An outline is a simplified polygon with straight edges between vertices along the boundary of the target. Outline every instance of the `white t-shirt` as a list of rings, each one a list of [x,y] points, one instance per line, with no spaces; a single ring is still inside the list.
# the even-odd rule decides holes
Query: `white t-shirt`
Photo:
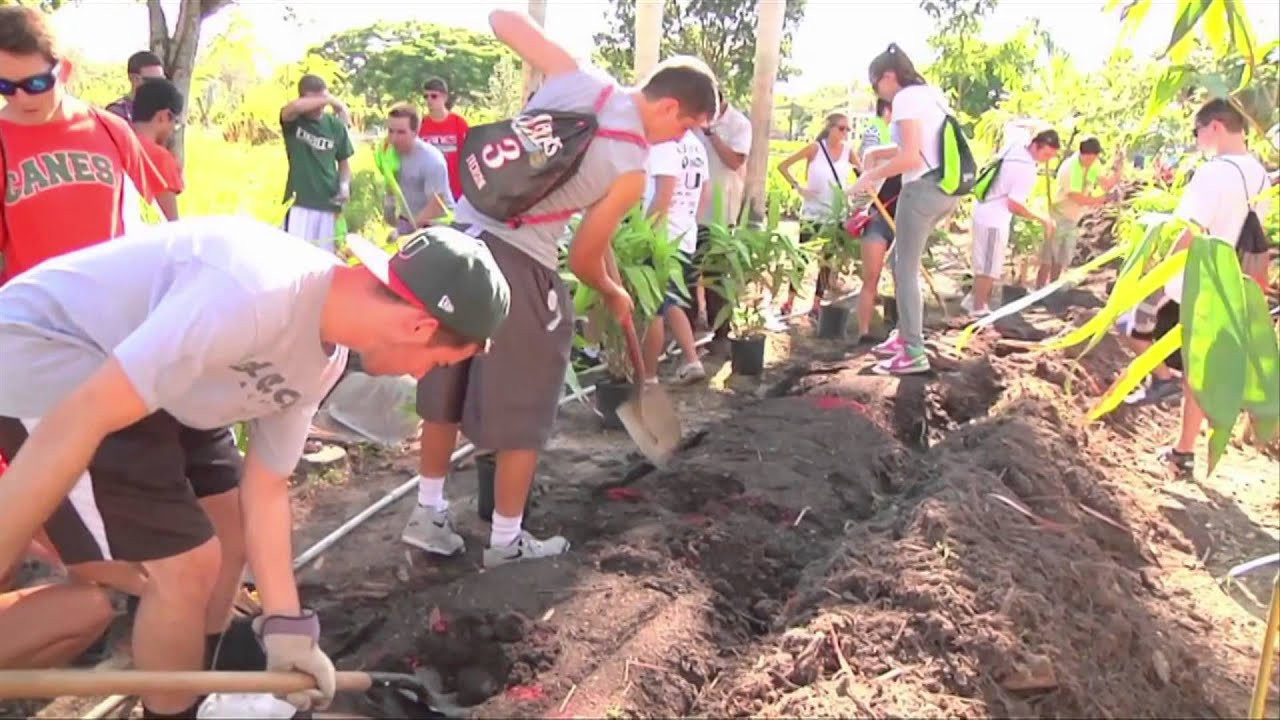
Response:
[[[301,454],[316,408],[344,369],[348,350],[339,346],[326,353],[320,340],[320,320],[338,258],[272,226],[241,217],[199,217],[147,226],[114,240],[50,259],[0,287],[0,353],[6,369],[0,373],[0,416],[40,419],[111,356],[119,362],[149,412],[164,410],[189,427],[210,430],[249,420],[252,452],[276,473],[291,474]]]
[[[1211,235],[1235,247],[1251,203],[1256,203],[1256,197],[1269,186],[1265,169],[1253,154],[1219,155],[1198,167],[1184,190],[1174,216],[1189,221],[1205,229]],[[1166,295],[1180,303],[1184,276],[1180,273],[1165,285]],[[1264,219],[1269,208],[1262,203],[1254,206],[1260,219]]]
[[[923,166],[903,175],[902,182],[906,183],[919,178],[929,171],[939,166],[941,162],[939,155],[939,136],[946,117],[950,113],[949,104],[941,91],[931,85],[913,85],[900,90],[892,101],[892,116],[895,127],[906,120],[916,120],[920,127],[921,151],[925,162]],[[901,130],[895,136],[901,138]]]
[[[745,185],[746,161],[735,171],[725,165],[706,135],[698,131],[697,136],[704,148],[709,162],[711,182],[721,187],[723,211],[728,217],[723,222],[736,222],[742,205]],[[749,154],[752,144],[752,127],[749,119],[740,111],[730,105],[721,117],[711,124],[711,131],[733,151],[745,155]],[[706,223],[710,221],[714,203],[709,203],[699,214],[699,222]]]
[[[1024,206],[1038,176],[1037,164],[1025,146],[1011,148],[1005,155],[999,170],[985,201],[978,203],[973,212],[974,222],[985,227],[1007,227],[1013,216],[1007,202],[1010,198]]]
[[[678,140],[658,144],[651,147],[647,163],[647,180],[644,201],[646,212],[651,205],[656,191],[656,178],[660,176],[674,177],[676,181],[670,206],[667,212],[669,237],[679,240],[680,251],[691,255],[696,249],[696,230],[700,199],[703,186],[708,180],[708,160],[705,148],[691,129]]]

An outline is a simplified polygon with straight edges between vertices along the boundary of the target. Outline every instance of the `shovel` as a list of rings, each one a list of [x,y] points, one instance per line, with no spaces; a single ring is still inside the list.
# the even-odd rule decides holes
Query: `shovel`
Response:
[[[616,413],[628,433],[645,457],[656,467],[664,467],[681,440],[680,422],[669,395],[660,385],[645,383],[640,345],[633,323],[629,322],[623,326],[629,357],[634,370],[634,386],[626,400],[617,408]]]
[[[111,671],[85,670],[0,670],[0,698],[48,698],[66,696],[139,695],[176,692],[203,695],[218,693],[267,693],[280,695],[316,687],[314,679],[307,674],[291,672],[187,671],[173,672],[125,670]],[[412,706],[406,709],[411,717],[447,717],[432,706],[430,689],[414,676],[392,673],[336,672],[337,691],[362,693],[380,689],[390,690],[401,699],[413,698]]]

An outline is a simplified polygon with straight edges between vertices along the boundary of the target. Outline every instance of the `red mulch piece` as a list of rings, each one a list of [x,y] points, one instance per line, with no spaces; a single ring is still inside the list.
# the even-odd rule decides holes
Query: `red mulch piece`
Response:
[[[624,487],[615,487],[607,490],[606,495],[609,500],[621,502],[641,502],[646,499],[643,493],[635,489]]]
[[[517,685],[507,689],[506,693],[507,697],[513,700],[521,702],[529,702],[538,701],[544,699],[545,695],[540,685]]]
[[[867,410],[864,405],[854,400],[832,395],[824,395],[813,398],[813,402],[814,406],[821,410],[844,409],[850,409],[858,413],[866,414]]]

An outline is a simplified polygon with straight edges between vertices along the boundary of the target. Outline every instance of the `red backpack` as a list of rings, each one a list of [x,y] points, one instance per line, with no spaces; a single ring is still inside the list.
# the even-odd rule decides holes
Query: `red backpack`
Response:
[[[645,138],[633,132],[600,128],[597,116],[616,88],[610,85],[603,89],[595,101],[592,113],[527,108],[515,118],[473,127],[469,130],[459,156],[459,169],[464,196],[476,210],[513,228],[529,224],[539,224],[566,220],[582,208],[576,208],[535,215],[523,214],[569,180],[577,171],[593,139],[599,137],[633,143],[648,148]]]

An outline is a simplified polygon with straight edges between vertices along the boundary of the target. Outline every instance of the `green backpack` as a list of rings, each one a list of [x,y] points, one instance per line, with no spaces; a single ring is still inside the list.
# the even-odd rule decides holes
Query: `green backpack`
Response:
[[[977,166],[968,141],[960,124],[953,114],[947,113],[939,134],[939,148],[940,166],[929,172],[943,193],[952,196],[961,196],[971,193],[978,178]]]
[[[1004,159],[1003,155],[998,157],[986,165],[977,175],[974,181],[972,189],[972,193],[979,202],[986,202],[991,189],[994,185],[1000,171]]]

